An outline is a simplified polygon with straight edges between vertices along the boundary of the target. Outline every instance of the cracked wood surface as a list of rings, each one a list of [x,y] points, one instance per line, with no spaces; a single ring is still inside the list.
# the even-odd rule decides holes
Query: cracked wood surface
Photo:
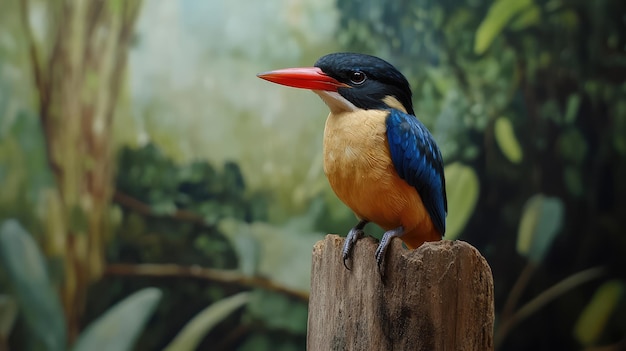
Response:
[[[311,351],[328,350],[493,350],[494,305],[493,300],[493,280],[491,270],[486,261],[474,247],[462,241],[443,241],[428,243],[413,251],[405,250],[400,240],[394,240],[388,248],[384,279],[379,274],[374,255],[378,242],[370,237],[362,238],[355,246],[352,257],[348,264],[351,270],[345,269],[341,257],[341,249],[344,239],[335,235],[329,235],[314,246],[308,324],[307,349]]]

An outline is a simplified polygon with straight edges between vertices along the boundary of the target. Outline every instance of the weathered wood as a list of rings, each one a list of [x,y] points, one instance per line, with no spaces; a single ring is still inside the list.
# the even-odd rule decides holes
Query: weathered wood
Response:
[[[493,350],[494,307],[493,302],[493,279],[489,265],[476,249],[463,241],[446,241],[427,243],[412,252],[404,249],[400,240],[394,240],[388,249],[384,282],[380,278],[374,255],[378,243],[372,238],[361,239],[356,245],[349,265],[352,270],[347,270],[342,263],[341,250],[344,239],[334,235],[329,235],[314,246],[308,322],[307,349],[311,351],[326,350]]]

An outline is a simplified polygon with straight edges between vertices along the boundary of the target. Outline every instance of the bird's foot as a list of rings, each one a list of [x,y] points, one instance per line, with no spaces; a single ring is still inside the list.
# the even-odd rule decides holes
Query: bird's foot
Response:
[[[375,255],[377,263],[380,276],[383,277],[385,269],[385,259],[387,249],[391,242],[394,237],[401,237],[404,233],[404,229],[401,225],[400,227],[385,232],[376,250]]]
[[[350,270],[347,264],[347,261],[350,257],[355,244],[360,238],[364,236],[364,232],[363,229],[368,222],[367,220],[361,220],[358,224],[350,230],[344,242],[342,253],[343,262],[346,269]]]

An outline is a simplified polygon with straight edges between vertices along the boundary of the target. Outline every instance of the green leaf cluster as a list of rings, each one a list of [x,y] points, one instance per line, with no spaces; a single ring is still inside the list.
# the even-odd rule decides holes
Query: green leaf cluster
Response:
[[[414,0],[410,1],[344,0],[335,2],[278,2],[246,7],[236,2],[180,2],[175,23],[158,22],[158,29],[147,24],[166,2],[144,2],[146,12],[134,41],[136,49],[155,46],[163,32],[191,34],[181,28],[192,24],[194,35],[181,35],[186,43],[173,50],[169,40],[165,46],[185,69],[167,71],[176,65],[146,49],[141,57],[161,62],[154,78],[150,69],[130,78],[146,82],[141,88],[148,99],[121,96],[120,113],[131,117],[116,118],[116,141],[152,140],[159,144],[120,149],[116,165],[116,190],[108,220],[111,229],[106,251],[108,264],[168,263],[189,267],[207,267],[271,281],[297,290],[307,286],[310,245],[324,232],[345,232],[355,222],[353,215],[329,190],[323,176],[319,142],[321,122],[314,120],[325,106],[301,92],[284,89],[265,95],[253,74],[260,69],[310,63],[324,52],[343,50],[379,55],[399,67],[413,86],[416,115],[431,129],[444,155],[449,207],[447,239],[465,239],[480,249],[494,269],[498,329],[516,322],[498,341],[497,348],[509,350],[617,347],[626,333],[623,269],[626,265],[625,207],[626,191],[626,32],[623,0],[577,1],[533,0]],[[63,232],[62,211],[46,159],[46,146],[33,102],[31,73],[19,13],[20,2],[7,1],[0,16],[0,128],[0,217],[21,220],[4,222],[0,242],[0,350],[8,338],[13,349],[68,349],[56,290],[63,271],[54,257],[44,258],[35,247],[38,241],[48,255],[49,232]],[[127,319],[133,322],[115,348],[133,347],[142,350],[185,347],[189,349],[300,350],[305,344],[306,305],[299,300],[257,288],[181,277],[122,277],[108,275],[93,285],[83,319],[89,326],[75,347],[88,348],[123,325],[110,320]],[[68,209],[72,228],[86,228],[85,211]],[[300,118],[277,118],[296,100]],[[205,40],[204,22],[224,40]],[[31,19],[38,39],[47,26],[37,24],[37,10]],[[112,1],[106,5],[115,13],[124,2]],[[585,284],[606,271],[606,281]],[[96,80],[88,78],[88,92],[98,88]],[[150,83],[165,89],[148,92]]]
[[[243,177],[236,163],[226,162],[220,170],[206,162],[199,161],[180,165],[175,163],[151,143],[141,148],[123,148],[118,155],[117,192],[118,206],[121,206],[122,214],[118,228],[117,244],[110,249],[110,257],[116,261],[133,262],[163,262],[187,264],[205,264],[212,267],[221,268],[233,267],[236,263],[231,246],[216,227],[223,218],[234,218],[246,222],[266,219],[266,205],[268,197],[260,193],[251,195],[246,191]],[[146,242],[148,233],[152,233],[151,245]]]
[[[300,226],[292,231],[267,224],[267,204],[270,198],[268,194],[250,192],[237,164],[229,161],[218,168],[204,161],[179,164],[175,162],[154,145],[149,144],[140,148],[123,148],[119,153],[116,202],[119,213],[116,234],[108,252],[110,263],[161,263],[207,267],[241,273],[251,277],[261,275],[286,286],[307,291],[310,262],[301,258],[309,253],[313,243],[319,236],[292,236],[305,229]],[[155,313],[157,323],[150,325],[138,343],[140,348],[201,349],[213,344],[228,341],[228,335],[238,327],[255,329],[240,339],[230,340],[231,344],[267,343],[269,351],[276,345],[276,335],[283,335],[281,342],[293,349],[301,349],[306,331],[306,303],[272,292],[255,291],[250,294],[240,287],[186,280],[173,285],[161,279],[150,279],[150,285],[159,287],[167,297]],[[109,284],[102,283],[103,291],[94,291],[92,309],[98,310],[97,298],[111,299],[143,284],[136,282],[130,286],[118,280]],[[276,313],[281,305],[283,311],[301,311],[290,315]],[[177,335],[170,334],[178,329]]]
[[[561,200],[557,198],[550,198],[541,194],[537,194],[530,198],[524,207],[524,211],[521,218],[518,231],[517,244],[517,249],[518,253],[526,257],[532,262],[539,265],[544,259],[551,245],[562,227],[564,212],[564,206]]]
[[[259,196],[250,201],[245,191],[246,186],[239,166],[233,162],[226,162],[219,170],[206,161],[198,161],[181,165],[176,164],[159,150],[154,144],[149,144],[140,148],[134,149],[126,147],[119,152],[118,163],[118,171],[116,180],[117,190],[146,204],[157,214],[170,215],[179,210],[184,209],[200,214],[208,225],[214,225],[222,218],[226,217],[242,219],[247,221],[265,218],[263,198]]]
[[[6,220],[0,224],[0,260],[1,266],[8,276],[10,286],[18,303],[18,311],[24,318],[28,334],[33,336],[27,340],[26,349],[31,350],[39,350],[62,351],[67,350],[67,334],[65,320],[60,300],[49,277],[46,261],[32,237],[16,220]],[[88,325],[72,347],[73,351],[83,351],[95,349],[117,351],[132,350],[136,341],[161,297],[161,292],[154,288],[147,288],[133,294],[109,309],[106,313]],[[0,311],[2,319],[7,318],[7,313],[13,313],[6,308]]]
[[[626,54],[623,49],[626,42],[626,30],[623,19],[626,9],[619,0],[592,1],[494,0],[395,1],[367,0],[363,1],[339,1],[341,30],[338,39],[345,50],[363,52],[383,57],[398,67],[411,83],[416,116],[429,127],[441,149],[445,161],[449,204],[448,224],[451,237],[470,241],[482,251],[494,268],[497,300],[505,300],[500,323],[508,328],[496,342],[499,349],[524,350],[541,345],[555,349],[612,344],[619,345],[620,338],[614,335],[626,332],[624,319],[589,312],[577,331],[572,334],[571,311],[584,309],[595,287],[582,284],[577,272],[589,267],[608,266],[619,272],[626,264],[624,231],[626,219],[621,199],[626,198],[626,112]],[[572,290],[560,297],[561,304],[551,310],[536,310],[541,316],[536,323],[521,323],[510,330],[510,319],[519,322],[517,312],[528,313],[523,307],[516,311],[517,303],[532,291],[540,303],[555,292],[547,287],[565,276],[570,274],[579,285],[563,284]],[[579,332],[595,322],[601,327],[586,334]],[[527,305],[532,311],[537,305],[533,299]]]

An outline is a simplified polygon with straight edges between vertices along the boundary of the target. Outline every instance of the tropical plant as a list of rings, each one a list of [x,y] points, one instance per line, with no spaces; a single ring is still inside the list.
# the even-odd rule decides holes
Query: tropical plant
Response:
[[[17,301],[17,309],[24,319],[27,327],[26,333],[31,336],[25,339],[25,349],[34,350],[64,351],[68,349],[68,343],[66,330],[67,326],[59,296],[48,274],[48,267],[45,259],[31,235],[15,220],[6,220],[0,224],[0,261],[8,278],[13,293],[10,298]],[[71,349],[75,351],[81,351],[97,349],[115,351],[131,350],[136,340],[161,297],[161,292],[154,288],[145,288],[131,295],[112,307],[103,315],[88,326],[80,336]],[[3,320],[16,316],[15,312],[8,315],[5,309],[1,315]],[[7,328],[4,340],[6,341],[11,328]],[[9,349],[4,343],[1,347]]]
[[[450,224],[455,223],[459,215],[473,214],[460,233],[460,238],[470,241],[483,252],[494,269],[496,285],[496,306],[499,316],[496,331],[498,347],[510,350],[550,345],[554,348],[574,348],[579,340],[585,346],[619,342],[615,335],[624,335],[623,322],[601,323],[605,330],[594,329],[594,337],[580,335],[590,316],[578,324],[576,341],[572,336],[573,322],[564,322],[561,316],[584,309],[583,301],[590,300],[594,285],[582,284],[626,264],[623,258],[625,217],[616,200],[626,189],[621,179],[626,173],[626,134],[624,93],[626,77],[626,55],[622,49],[626,40],[626,26],[621,19],[626,9],[620,1],[574,2],[532,0],[458,1],[401,1],[392,3],[371,0],[337,2],[341,12],[341,42],[345,48],[380,55],[397,64],[413,85],[416,115],[432,128],[447,163],[463,164],[479,180],[461,187],[448,180],[456,209],[449,214]],[[598,292],[600,296],[611,295],[611,306],[619,309],[619,283]],[[607,321],[608,305],[602,305],[599,312],[585,312],[585,316],[602,315],[599,320]],[[521,320],[541,315],[541,322],[522,324]],[[516,311],[517,301],[530,300]],[[551,333],[545,333],[546,323],[551,326]],[[472,201],[473,193],[478,193],[478,201]],[[456,177],[458,165],[450,175]],[[563,280],[563,271],[571,275]],[[512,255],[517,242],[517,256]],[[550,282],[559,281],[550,288]]]

